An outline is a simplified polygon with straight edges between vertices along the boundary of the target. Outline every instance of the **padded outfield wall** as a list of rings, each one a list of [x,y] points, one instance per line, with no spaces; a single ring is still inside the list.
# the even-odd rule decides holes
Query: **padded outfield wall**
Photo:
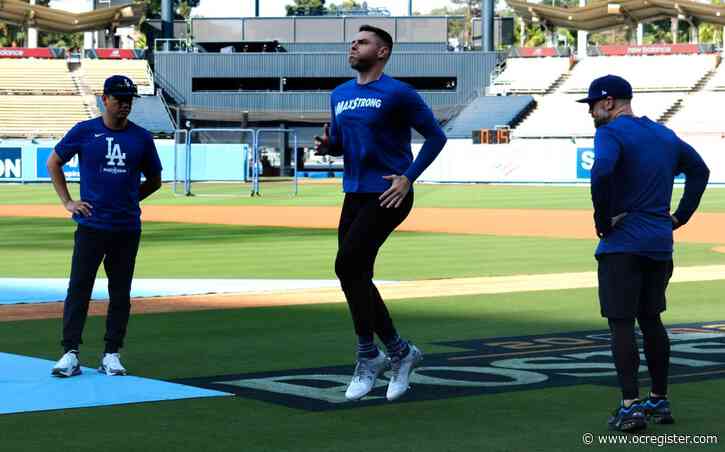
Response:
[[[38,140],[34,142],[27,140],[3,140],[0,144],[0,182],[41,182],[50,180],[45,164],[47,159],[58,140]],[[191,167],[191,180],[236,181],[249,178],[248,160],[250,153],[250,146],[243,144],[234,145],[216,144],[193,144]],[[174,180],[175,148],[173,140],[154,140],[163,166],[162,178],[165,182]],[[176,148],[178,156],[176,160],[177,180],[182,180],[186,170],[185,155],[185,147],[182,145]],[[75,157],[64,166],[64,173],[69,181],[79,181],[78,157]]]
[[[531,140],[526,139],[516,140],[509,144],[473,144],[470,139],[449,139],[439,158],[420,176],[420,181],[448,183],[507,183],[558,184],[589,183],[590,171],[594,160],[593,139],[561,140],[557,139]],[[719,138],[684,138],[696,148],[708,165],[711,171],[710,184],[725,184],[725,154],[722,150],[723,140]],[[418,151],[421,145],[414,146],[414,154]]]
[[[566,184],[577,183],[588,184],[594,156],[592,140],[517,140],[505,145],[488,145],[474,144],[468,139],[450,139],[440,156],[420,177],[420,182],[463,183]],[[44,162],[57,141],[7,141],[0,142],[0,182],[40,182],[49,180]],[[239,180],[247,176],[248,166],[244,164],[249,155],[249,146],[242,145],[207,144],[193,144],[191,168],[191,180]],[[711,169],[710,184],[725,184],[725,154],[722,150],[722,140],[718,138],[687,139],[698,151]],[[155,140],[164,169],[162,175],[164,181],[174,180],[174,144],[172,140]],[[64,169],[69,180],[78,180],[77,159],[73,159]],[[185,172],[184,147],[180,146],[178,150],[177,168],[178,178]],[[413,149],[416,154],[422,145],[413,144]]]

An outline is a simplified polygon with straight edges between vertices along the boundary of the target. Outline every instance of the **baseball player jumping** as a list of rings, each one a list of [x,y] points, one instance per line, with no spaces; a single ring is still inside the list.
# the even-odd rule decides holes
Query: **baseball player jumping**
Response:
[[[141,229],[139,202],[160,188],[162,168],[151,133],[128,120],[137,89],[133,82],[125,76],[115,75],[105,81],[103,94],[104,114],[100,117],[76,124],[55,147],[46,164],[55,189],[64,207],[71,213],[77,225],[69,285],[64,307],[62,342],[64,354],[52,369],[52,376],[69,377],[82,373],[78,355],[97,271],[102,261],[108,278],[109,303],[106,323],[105,350],[98,370],[108,375],[126,375],[126,370],[120,360],[119,350],[123,345],[130,314],[130,292]],[[75,155],[79,156],[81,187],[79,200],[72,200],[62,168]],[[141,174],[145,175],[145,181],[141,183]]]
[[[352,42],[348,57],[351,67],[358,72],[357,78],[338,86],[331,95],[331,128],[317,139],[318,154],[344,155],[343,189],[346,193],[338,229],[338,251],[335,263],[335,269],[348,303],[358,340],[357,364],[346,394],[347,400],[358,400],[374,389],[376,378],[389,366],[393,369],[387,390],[387,400],[396,400],[408,390],[410,374],[423,357],[418,347],[399,337],[387,309],[373,281],[373,268],[378,251],[392,231],[407,217],[413,206],[412,184],[433,161],[443,148],[446,138],[429,108],[413,88],[384,74],[383,70],[391,54],[393,43],[391,36],[379,28],[363,25]],[[416,129],[426,140],[415,161],[411,151],[411,127]],[[378,336],[387,349],[387,357],[374,343],[374,333]]]

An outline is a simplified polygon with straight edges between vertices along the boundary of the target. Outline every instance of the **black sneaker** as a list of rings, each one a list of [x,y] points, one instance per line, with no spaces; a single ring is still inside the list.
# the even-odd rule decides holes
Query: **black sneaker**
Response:
[[[674,424],[674,419],[672,415],[670,403],[667,398],[660,398],[654,399],[649,397],[642,402],[642,404],[645,414],[648,420],[657,424]]]
[[[647,427],[647,423],[644,410],[641,401],[635,401],[630,407],[626,408],[622,405],[618,406],[613,413],[608,422],[610,430],[616,430],[626,432],[630,432],[644,429]]]

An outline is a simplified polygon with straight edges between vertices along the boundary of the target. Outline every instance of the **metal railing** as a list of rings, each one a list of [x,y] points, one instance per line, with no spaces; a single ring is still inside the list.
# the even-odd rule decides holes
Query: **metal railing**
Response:
[[[188,41],[185,39],[164,39],[160,38],[154,40],[154,52],[177,52],[182,53],[189,52],[190,47]]]
[[[298,145],[297,132],[293,129],[267,128],[255,129],[254,138],[252,176],[252,196],[261,196],[260,187],[260,168],[262,167],[261,158],[261,153],[259,149],[260,135],[266,133],[282,133],[289,134],[293,137],[292,156],[293,188],[292,195],[298,196],[298,171],[297,173],[298,164],[297,155]],[[280,165],[280,172],[282,169],[282,165]]]

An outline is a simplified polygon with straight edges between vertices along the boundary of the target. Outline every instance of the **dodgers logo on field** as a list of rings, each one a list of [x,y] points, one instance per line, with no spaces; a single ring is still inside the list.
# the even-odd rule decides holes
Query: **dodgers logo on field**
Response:
[[[7,179],[20,179],[22,176],[22,170],[21,163],[22,159],[21,148],[0,148],[0,178]]]
[[[482,339],[438,343],[461,351],[456,352],[426,355],[421,365],[411,377],[412,389],[400,400],[404,402],[440,399],[514,391],[588,384],[618,386],[616,372],[611,353],[610,335],[606,330],[546,335]],[[372,405],[386,403],[385,393],[390,373],[385,373],[377,380],[375,388],[368,397],[358,402],[348,402],[344,395],[353,371],[353,365],[177,380],[175,382],[236,394],[240,396],[307,410],[316,411]],[[702,380],[725,377],[725,321],[702,324],[677,325],[668,329],[671,340],[670,380],[674,382]],[[642,377],[648,373],[640,342],[642,364],[639,370]]]

